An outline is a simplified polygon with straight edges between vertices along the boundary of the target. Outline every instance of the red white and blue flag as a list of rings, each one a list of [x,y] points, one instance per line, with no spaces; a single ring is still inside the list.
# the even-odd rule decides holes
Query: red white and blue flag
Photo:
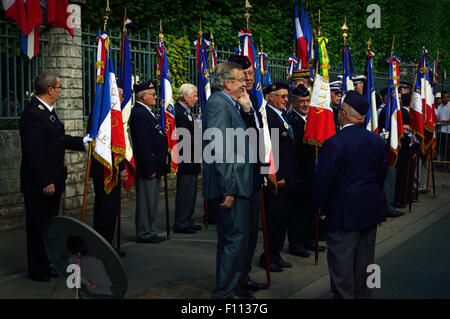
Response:
[[[404,134],[403,124],[401,112],[401,107],[399,99],[398,87],[400,83],[400,79],[399,64],[402,60],[394,55],[386,60],[389,64],[389,71],[388,94],[387,102],[385,107],[386,115],[385,130],[390,131],[389,140],[389,150],[388,154],[390,167],[395,167],[398,156],[398,151],[401,145],[401,139]]]
[[[308,67],[310,70],[310,78],[313,79],[314,77],[314,68],[313,63],[315,56],[314,52],[315,52],[314,48],[315,44],[313,32],[308,15],[307,10],[303,5],[302,1],[301,7],[301,11],[300,22],[302,30],[307,42],[308,60],[308,65],[304,65],[303,67],[304,69]]]
[[[366,115],[365,120],[365,125],[368,130],[373,132],[378,133],[378,118],[376,100],[376,94],[374,85],[373,70],[373,56],[376,54],[370,50],[367,50],[366,70],[365,74],[366,78],[366,81],[364,85],[364,95],[369,104],[369,108]]]
[[[104,167],[104,188],[107,195],[118,183],[119,164],[125,156],[126,148],[121,108],[120,102],[110,47],[110,39],[105,31],[103,34],[97,37],[98,46],[96,67],[97,71],[95,98],[90,135],[93,140],[94,156]]]
[[[123,24],[123,28],[121,36],[121,52],[120,56],[121,58],[119,72],[119,78],[123,84],[123,97],[124,99],[121,105],[123,125],[124,127],[124,135],[126,146],[125,161],[125,167],[128,174],[128,179],[126,183],[124,183],[125,188],[129,191],[135,179],[135,165],[132,148],[128,132],[128,123],[131,112],[132,105],[131,101],[132,95],[132,67],[130,47],[129,40],[128,40],[126,27],[131,25],[131,21],[125,17]]]
[[[267,62],[267,54],[264,52],[260,51],[258,54],[260,59],[259,63],[261,79],[261,84],[264,85],[268,85],[272,84],[271,77],[270,79],[270,74]]]
[[[171,80],[169,72],[169,65],[164,42],[161,37],[157,49],[157,54],[159,61],[159,75],[161,98],[160,104],[161,108],[161,115],[160,119],[163,130],[165,132],[168,144],[168,150],[171,154],[172,161],[171,166],[171,172],[176,173],[178,168],[177,143],[175,120],[175,113],[173,95]]]
[[[206,104],[206,102],[211,94],[211,91],[209,79],[209,71],[207,58],[206,51],[206,46],[210,45],[210,41],[200,38],[193,42],[197,49],[197,68],[199,79],[199,102],[202,115],[203,113],[203,109]]]
[[[297,2],[295,2],[294,7],[294,18],[293,37],[296,42],[296,55],[299,60],[299,64],[297,65],[297,69],[308,68],[308,54],[307,49],[308,45],[307,38],[306,38],[300,22],[297,6]]]
[[[427,61],[427,57],[429,54],[427,50],[423,48],[423,51],[419,73],[420,72],[422,73],[421,86],[421,94],[423,109],[422,111],[424,123],[424,151],[427,151],[432,144],[434,139],[434,132],[436,121],[436,113],[434,109],[434,97],[433,90],[431,84],[430,67]]]

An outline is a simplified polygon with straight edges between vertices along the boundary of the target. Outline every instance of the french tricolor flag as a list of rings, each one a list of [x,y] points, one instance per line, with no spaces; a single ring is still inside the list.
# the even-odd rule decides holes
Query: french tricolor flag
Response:
[[[39,53],[39,35],[40,25],[36,25],[28,35],[20,34],[20,42],[21,48],[23,53],[28,56],[29,59],[31,59]]]
[[[297,7],[297,3],[295,1],[294,14],[294,26],[293,31],[294,39],[296,42],[296,54],[299,61],[300,62],[299,69],[306,68],[307,68],[308,64],[307,41],[305,37],[301,26]]]

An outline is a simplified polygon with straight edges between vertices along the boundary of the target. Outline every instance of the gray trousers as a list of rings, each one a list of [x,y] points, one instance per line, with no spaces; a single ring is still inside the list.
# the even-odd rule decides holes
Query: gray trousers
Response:
[[[197,190],[197,174],[191,175],[177,175],[175,206],[174,229],[181,229],[186,228],[192,225],[193,223],[192,217],[194,213],[195,209]]]
[[[245,260],[248,250],[249,215],[250,205],[250,200],[242,197],[236,197],[231,210],[226,210],[220,209],[217,217],[216,226],[218,238],[216,261],[216,288],[212,294],[212,298],[229,298],[233,293],[233,291],[240,277],[243,270]]]
[[[256,188],[253,196],[250,201],[249,222],[249,232],[248,249],[244,266],[243,274],[248,275],[252,269],[251,265],[253,257],[255,252],[258,239],[260,220],[261,205],[262,195],[262,188]]]
[[[376,231],[377,225],[368,229],[357,231],[338,231],[326,233],[326,239],[328,251],[327,256],[331,285],[331,290],[335,298],[351,299],[356,298],[369,298],[371,294],[371,289],[367,287],[366,281],[368,276],[367,270],[367,266],[374,263]]]
[[[155,234],[154,226],[157,214],[161,180],[161,178],[146,179],[144,178],[136,177],[135,183],[136,191],[136,210],[135,214],[136,236],[137,239],[147,239]]]

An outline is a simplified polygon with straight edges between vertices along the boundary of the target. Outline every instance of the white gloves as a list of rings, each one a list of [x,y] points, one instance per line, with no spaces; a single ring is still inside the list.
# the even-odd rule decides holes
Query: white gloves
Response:
[[[87,135],[83,138],[83,142],[85,150],[87,151],[87,147],[88,143],[93,142],[93,139],[89,137],[89,134]]]

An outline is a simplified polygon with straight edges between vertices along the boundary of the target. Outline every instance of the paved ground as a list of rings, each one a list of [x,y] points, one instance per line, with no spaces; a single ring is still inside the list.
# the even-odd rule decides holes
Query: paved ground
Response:
[[[171,240],[158,244],[135,244],[134,239],[134,206],[124,206],[122,210],[122,249],[127,255],[123,260],[128,279],[128,289],[125,298],[134,298],[183,299],[209,298],[215,284],[215,257],[217,237],[214,224],[194,235],[176,234],[171,233]],[[377,235],[376,260],[383,261],[383,256],[389,255],[408,256],[402,250],[401,245],[442,219],[450,214],[450,173],[436,173],[437,195],[435,199],[431,194],[421,195],[419,203],[413,205],[413,211],[399,218],[389,219],[379,227]],[[26,276],[26,245],[24,228],[0,232],[0,298],[74,298],[75,294],[65,286],[64,282],[53,279],[48,283],[40,283],[29,280]],[[329,298],[329,279],[325,253],[319,254],[319,265],[314,265],[314,256],[304,258],[292,256],[285,250],[282,255],[285,260],[293,263],[294,267],[281,273],[272,273],[272,284],[271,289],[255,293],[256,298],[282,299],[297,298]],[[252,278],[258,281],[263,281],[267,278],[265,271],[257,266],[258,257],[263,250],[262,233],[258,245],[253,262],[254,268],[251,274]],[[160,234],[165,234],[164,198],[161,198],[157,225]],[[203,204],[199,197],[197,201],[196,219],[201,223],[203,212]],[[174,211],[173,205],[174,199],[169,197],[171,221]],[[406,259],[404,267],[415,260]],[[429,233],[427,240],[433,239],[433,233]],[[434,261],[430,260],[430,269]],[[441,244],[449,246],[448,242]],[[382,298],[391,296],[383,295]]]

